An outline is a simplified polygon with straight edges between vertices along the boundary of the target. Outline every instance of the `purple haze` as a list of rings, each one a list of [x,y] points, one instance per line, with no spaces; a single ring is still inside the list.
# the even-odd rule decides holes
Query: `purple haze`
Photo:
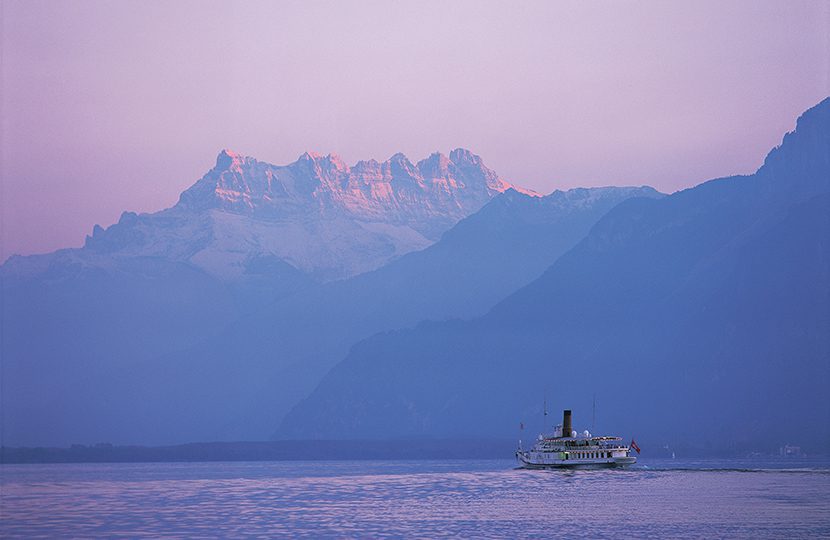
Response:
[[[7,0],[2,3],[2,232],[0,258],[80,245],[94,223],[111,224],[123,210],[152,211],[171,205],[182,191],[212,166],[218,149],[228,147],[273,163],[289,163],[305,150],[340,153],[349,164],[364,158],[385,159],[400,150],[414,159],[460,146],[472,149],[507,180],[543,192],[576,185],[649,184],[668,192],[712,177],[754,171],[800,113],[830,93],[830,4],[823,2],[559,3],[467,2],[282,2],[47,2]]]

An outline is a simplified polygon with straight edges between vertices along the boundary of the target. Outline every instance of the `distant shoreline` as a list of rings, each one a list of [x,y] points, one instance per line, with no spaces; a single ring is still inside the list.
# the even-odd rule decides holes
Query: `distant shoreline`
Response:
[[[120,446],[103,443],[92,445],[73,445],[69,447],[0,447],[0,464],[51,463],[138,462],[261,461],[433,459],[488,459],[511,458],[516,445],[516,441],[503,439],[473,440],[330,440],[192,443],[164,446]]]
[[[306,461],[361,460],[444,460],[463,459],[467,460],[512,459],[517,442],[511,439],[424,439],[420,440],[297,440],[250,442],[213,442],[158,446],[122,446],[103,443],[92,445],[73,445],[69,447],[0,447],[0,464],[77,463],[204,462],[219,461]],[[741,457],[780,457],[774,453],[749,453],[744,451],[679,448],[676,457],[691,458]],[[671,450],[651,447],[645,449],[644,455],[654,458],[671,458]],[[809,457],[818,457],[817,453]]]

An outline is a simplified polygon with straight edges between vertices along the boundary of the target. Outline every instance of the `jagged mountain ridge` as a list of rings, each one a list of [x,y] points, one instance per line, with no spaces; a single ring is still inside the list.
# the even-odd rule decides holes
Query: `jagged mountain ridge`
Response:
[[[152,214],[123,213],[117,223],[105,229],[96,225],[81,250],[64,250],[48,255],[11,258],[2,268],[6,276],[28,276],[56,265],[107,268],[115,257],[157,257],[190,264],[223,281],[237,281],[277,270],[290,274],[297,271],[323,281],[347,277],[374,269],[403,254],[429,246],[460,219],[477,211],[493,197],[511,188],[531,193],[508,183],[484,165],[481,158],[464,149],[453,150],[448,157],[438,152],[414,165],[401,153],[384,162],[362,161],[349,168],[338,156],[306,153],[293,163],[280,167],[226,150],[219,153],[215,167],[182,194],[176,206]]]
[[[431,219],[456,221],[494,196],[510,188],[529,193],[504,181],[493,171],[485,167],[481,158],[464,149],[455,149],[447,156],[437,152],[413,165],[401,152],[381,163],[374,160],[360,161],[350,168],[337,154],[304,153],[296,162],[286,166],[276,166],[225,150],[218,155],[216,167],[180,196],[179,205],[188,208],[219,208],[230,212],[283,220],[288,216],[318,212],[324,217],[343,213],[362,221],[378,221],[411,226],[433,241],[448,227],[430,223]]]

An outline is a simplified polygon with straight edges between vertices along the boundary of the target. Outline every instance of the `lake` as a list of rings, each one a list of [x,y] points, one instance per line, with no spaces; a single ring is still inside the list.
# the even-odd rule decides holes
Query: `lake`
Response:
[[[170,536],[233,537],[245,536],[284,537],[553,537],[770,537],[830,537],[830,462],[812,460],[644,460],[627,470],[550,471],[514,470],[514,461],[321,461],[0,465],[0,533],[4,537],[147,537]]]

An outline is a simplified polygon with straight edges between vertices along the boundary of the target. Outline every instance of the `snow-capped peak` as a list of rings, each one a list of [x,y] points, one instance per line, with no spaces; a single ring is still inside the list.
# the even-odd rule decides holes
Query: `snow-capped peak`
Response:
[[[245,156],[231,150],[223,149],[217,156],[215,169],[226,170],[240,167],[246,158]]]
[[[383,161],[360,161],[351,167],[335,154],[303,153],[295,162],[285,165],[273,165],[225,148],[218,154],[215,166],[183,193],[175,207],[155,214],[136,215],[104,230],[96,230],[87,245],[98,252],[175,256],[223,277],[244,276],[250,257],[273,256],[301,271],[318,275],[324,279],[336,279],[373,269],[392,259],[430,244],[461,219],[477,211],[493,198],[511,187],[517,189],[485,166],[479,157],[464,149],[453,150],[449,157],[437,152],[415,164],[400,152]]]
[[[437,152],[414,165],[403,153],[397,153],[381,164],[375,160],[361,161],[350,167],[337,155],[305,152],[293,163],[281,166],[269,164],[227,149],[218,154],[216,167],[181,195],[179,206],[192,209],[218,208],[230,212],[278,218],[301,213],[321,214],[346,213],[355,218],[381,222],[406,223],[435,220],[453,222],[475,211],[495,195],[512,187],[522,192],[533,193],[513,186],[484,165],[480,157],[467,150],[458,148],[452,151],[449,157]]]

